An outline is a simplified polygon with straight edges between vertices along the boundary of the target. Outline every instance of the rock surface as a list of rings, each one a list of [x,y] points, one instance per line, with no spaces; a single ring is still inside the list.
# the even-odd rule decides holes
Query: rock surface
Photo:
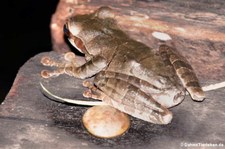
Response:
[[[56,52],[40,53],[26,62],[21,68],[9,93],[4,102],[0,107],[0,148],[7,149],[12,149],[16,148],[23,149],[32,149],[49,148],[60,149],[65,148],[69,149],[80,148],[136,148],[154,148],[168,149],[181,148],[188,143],[202,143],[223,144],[225,148],[225,103],[224,99],[225,95],[225,88],[214,91],[206,92],[208,99],[202,102],[193,102],[188,95],[185,100],[179,105],[171,109],[174,115],[172,122],[166,126],[156,125],[131,117],[131,127],[125,134],[117,138],[109,139],[102,139],[94,137],[87,132],[82,123],[82,116],[88,107],[78,106],[60,103],[50,100],[42,94],[39,83],[40,81],[52,92],[62,97],[83,99],[82,93],[85,89],[81,85],[82,80],[77,79],[64,75],[55,78],[47,79],[40,78],[40,71],[46,68],[40,64],[40,60],[43,55],[47,55],[58,59],[59,56]],[[209,79],[207,80],[200,80],[206,84],[214,82],[215,84],[218,80]],[[222,147],[206,147],[209,148],[224,148]]]

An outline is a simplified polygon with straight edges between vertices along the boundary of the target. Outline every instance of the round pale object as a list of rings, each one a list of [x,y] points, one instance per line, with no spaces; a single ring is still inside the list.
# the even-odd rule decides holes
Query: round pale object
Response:
[[[167,41],[172,39],[168,34],[160,32],[154,32],[153,31],[152,36],[158,39],[163,41]]]
[[[88,132],[95,136],[103,138],[110,138],[115,137],[121,135],[129,128],[130,124],[130,120],[127,114],[123,113],[116,109],[112,107],[106,105],[102,105],[100,106],[95,106],[88,109],[83,116],[83,123]]]

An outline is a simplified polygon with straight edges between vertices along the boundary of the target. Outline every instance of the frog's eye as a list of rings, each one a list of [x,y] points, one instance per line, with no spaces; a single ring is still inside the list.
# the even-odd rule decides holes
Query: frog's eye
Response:
[[[85,52],[87,51],[84,45],[82,40],[78,37],[76,36],[80,33],[81,29],[81,26],[77,23],[72,21],[68,21],[64,26],[64,29],[63,27],[65,35],[67,36],[70,43],[78,50],[83,53],[87,53]]]
[[[87,53],[86,47],[84,46],[83,41],[79,38],[75,36],[71,37],[68,38],[68,39],[73,46],[82,53]]]

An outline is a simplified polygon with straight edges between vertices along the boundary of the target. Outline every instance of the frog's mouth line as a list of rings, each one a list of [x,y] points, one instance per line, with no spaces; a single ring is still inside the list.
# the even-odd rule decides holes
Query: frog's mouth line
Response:
[[[88,53],[86,48],[84,44],[83,43],[83,42],[80,38],[75,36],[69,31],[68,26],[66,23],[64,26],[64,31],[65,35],[69,38],[68,39],[72,45],[82,53],[87,54]]]

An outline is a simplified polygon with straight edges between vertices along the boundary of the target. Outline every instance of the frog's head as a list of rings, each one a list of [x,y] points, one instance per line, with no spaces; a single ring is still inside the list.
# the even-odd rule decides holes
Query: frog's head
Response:
[[[82,15],[78,15],[68,19],[65,24],[64,27],[64,32],[65,34],[68,38],[71,44],[75,47],[81,52],[85,54],[89,54],[94,55],[96,54],[95,51],[90,51],[90,49],[85,46],[97,36],[103,33],[106,28],[110,28],[114,23],[113,24],[114,12],[108,7],[101,7],[93,13],[89,14]]]

